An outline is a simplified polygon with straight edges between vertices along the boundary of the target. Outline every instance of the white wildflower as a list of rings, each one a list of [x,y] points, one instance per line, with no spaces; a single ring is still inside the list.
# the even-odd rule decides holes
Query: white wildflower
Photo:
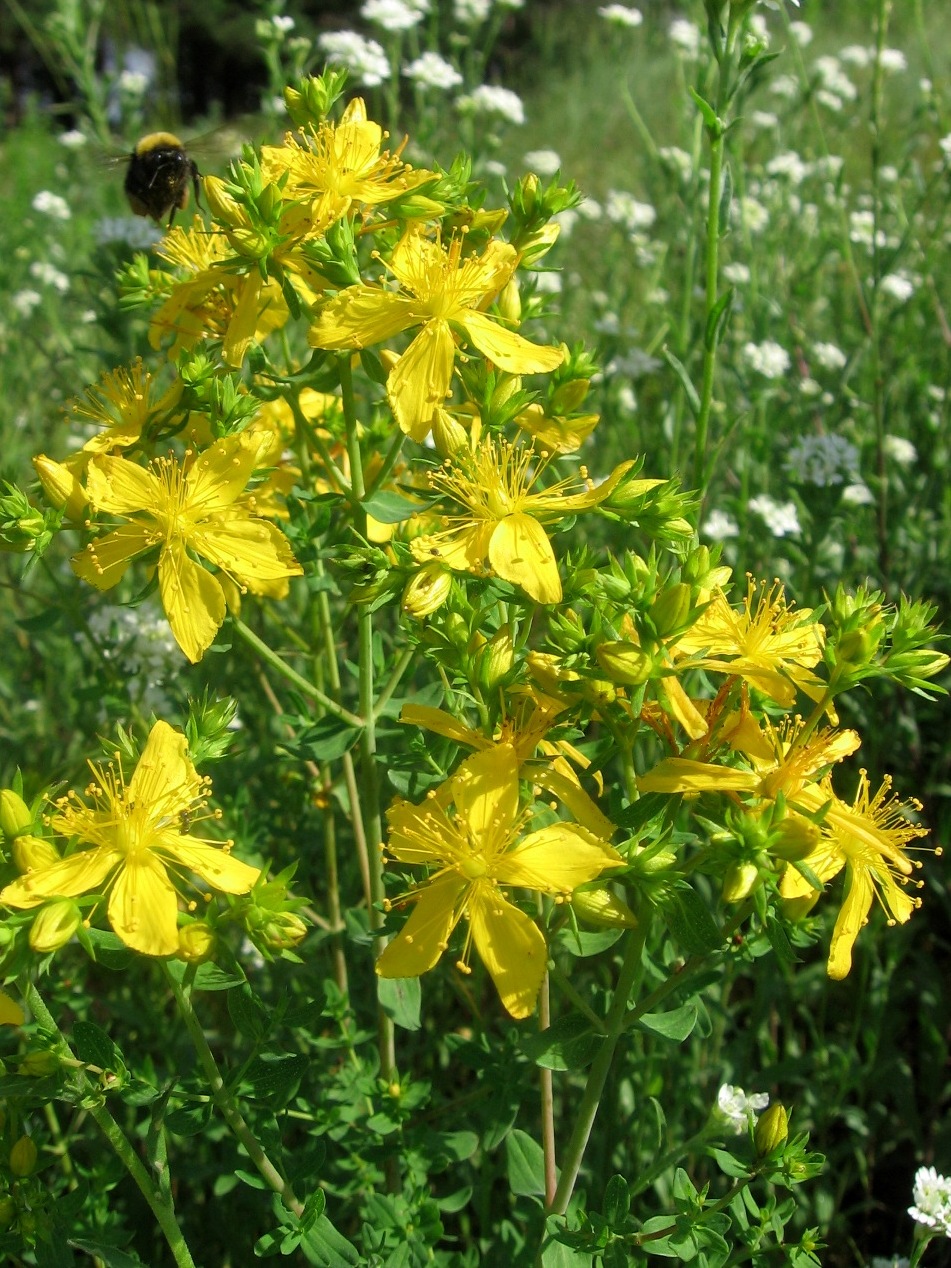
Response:
[[[913,1196],[914,1205],[907,1210],[910,1216],[918,1222],[951,1238],[951,1179],[937,1173],[933,1167],[921,1167],[915,1174]]]
[[[871,62],[874,55],[874,50],[862,45],[848,45],[841,49],[838,56],[840,61],[859,68],[866,68]]]
[[[56,193],[46,190],[42,190],[35,195],[31,204],[33,209],[60,221],[68,221],[71,217],[71,210],[66,200]]]
[[[748,504],[749,511],[762,518],[773,537],[797,536],[801,531],[796,505],[791,501],[780,503],[768,495],[764,494],[752,498]]]
[[[822,368],[830,370],[838,370],[843,368],[847,363],[846,355],[837,345],[827,342],[817,342],[813,347],[813,358]]]
[[[30,266],[29,272],[32,277],[42,284],[53,288],[61,294],[65,294],[70,288],[70,278],[53,265],[44,261],[34,261]]]
[[[793,75],[778,75],[770,82],[770,90],[774,95],[784,99],[791,99],[797,97],[800,91],[799,81]]]
[[[520,125],[525,123],[525,111],[521,98],[514,92],[506,88],[489,85],[480,85],[471,92],[456,99],[457,108],[463,113],[496,115],[510,123]]]
[[[730,538],[736,538],[739,534],[739,528],[735,520],[726,512],[716,509],[711,511],[702,524],[700,528],[701,535],[713,541],[723,541]]]
[[[910,466],[916,462],[918,456],[915,446],[905,438],[892,434],[886,434],[883,439],[883,451],[885,455],[897,464],[904,467]]]
[[[736,1135],[740,1134],[755,1122],[756,1114],[766,1108],[769,1102],[768,1094],[746,1094],[742,1088],[730,1085],[721,1085],[717,1095],[717,1110]]]
[[[562,165],[561,158],[555,150],[547,148],[528,151],[523,157],[523,162],[527,169],[540,176],[547,177],[554,176],[560,169]]]
[[[882,50],[879,61],[883,70],[892,73],[897,73],[906,70],[908,65],[906,56],[901,50],[892,48],[886,48]]]
[[[879,288],[881,292],[899,303],[903,303],[910,299],[915,292],[916,282],[907,272],[888,273],[880,279]]]
[[[612,3],[600,7],[598,11],[600,15],[616,25],[631,28],[640,26],[643,21],[643,14],[638,10],[619,3]]]
[[[841,500],[844,505],[856,507],[874,504],[875,499],[871,490],[862,482],[856,482],[845,487],[842,492]]]
[[[423,53],[404,67],[403,74],[419,87],[446,90],[459,86],[463,81],[463,77],[455,67],[438,53],[432,51]]]
[[[857,448],[843,437],[832,434],[802,436],[790,446],[784,460],[784,466],[791,479],[799,483],[813,485],[817,487],[831,487],[846,483],[847,479],[856,477],[860,457]]]
[[[360,11],[363,18],[389,32],[402,32],[412,29],[421,22],[423,14],[401,0],[365,0]]]
[[[10,299],[10,305],[21,317],[28,317],[42,301],[42,295],[38,291],[28,288],[24,288],[13,294]]]
[[[738,210],[742,226],[750,233],[755,235],[763,231],[769,225],[769,210],[757,199],[747,195],[738,200],[734,205]]]
[[[782,176],[786,178],[794,185],[801,184],[807,173],[807,165],[796,151],[786,151],[776,155],[767,162],[765,170],[770,176]]]
[[[326,32],[318,38],[318,46],[330,63],[344,66],[357,82],[367,87],[376,87],[390,77],[390,65],[383,47],[376,41],[351,31]]]
[[[83,148],[88,142],[88,138],[84,132],[79,129],[73,128],[58,135],[58,142],[68,150],[77,150]]]
[[[742,355],[751,369],[768,379],[779,379],[789,370],[791,362],[788,352],[779,344],[772,340],[766,340],[760,343],[746,342],[742,348]]]
[[[457,22],[463,25],[475,25],[482,22],[488,17],[491,10],[492,0],[454,0],[454,16]]]
[[[792,21],[790,24],[790,30],[797,44],[801,47],[806,47],[812,42],[813,36],[813,31],[810,25],[802,21]]]
[[[701,33],[699,27],[687,19],[680,18],[673,20],[668,29],[668,34],[671,41],[681,53],[689,57],[698,57],[701,44]]]
[[[629,191],[617,190],[608,190],[605,202],[605,214],[607,219],[632,233],[649,228],[655,223],[657,215],[655,208],[650,204],[639,202]]]

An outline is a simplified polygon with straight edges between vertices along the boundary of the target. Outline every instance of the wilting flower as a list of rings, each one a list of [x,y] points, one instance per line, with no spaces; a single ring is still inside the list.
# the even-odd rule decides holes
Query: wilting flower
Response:
[[[117,585],[134,558],[148,551],[158,550],[158,581],[162,603],[177,642],[191,662],[199,661],[213,640],[227,613],[222,582],[194,559],[191,552],[214,565],[240,589],[278,598],[287,594],[288,579],[302,572],[279,528],[258,516],[246,486],[259,460],[259,441],[245,433],[218,441],[198,456],[190,455],[182,465],[172,457],[158,459],[146,469],[120,457],[96,456],[90,464],[86,488],[91,505],[128,522],[95,539],[72,561],[76,573],[102,591]]]
[[[128,784],[119,767],[90,765],[94,779],[87,791],[88,802],[74,793],[61,799],[52,818],[53,830],[91,846],[23,876],[0,891],[0,901],[11,907],[30,909],[50,899],[74,898],[87,893],[108,893],[108,917],[115,932],[130,947],[149,955],[171,955],[178,949],[178,889],[183,871],[195,874],[207,887],[231,894],[249,893],[260,871],[230,856],[231,842],[216,846],[192,834],[188,827],[203,809],[207,786],[188,758],[186,737],[161,720],[155,724]]]
[[[459,452],[431,477],[432,488],[461,505],[462,513],[450,516],[448,529],[414,539],[410,547],[419,562],[438,560],[453,570],[480,571],[486,560],[500,577],[522,587],[530,597],[541,603],[559,603],[563,592],[556,559],[544,525],[598,505],[611,494],[633,463],[621,463],[602,485],[579,491],[577,481],[568,479],[534,493],[530,491],[539,473],[532,465],[535,456],[531,450],[486,437],[472,450]]]
[[[362,348],[386,340],[407,329],[421,327],[387,379],[387,394],[400,429],[421,442],[431,427],[434,412],[449,394],[457,343],[456,328],[490,361],[511,374],[550,372],[563,362],[563,349],[534,345],[482,310],[500,292],[515,272],[519,256],[512,245],[492,239],[481,255],[463,255],[463,236],[454,237],[448,247],[412,229],[396,244],[388,265],[401,286],[400,292],[360,284],[348,287],[321,307],[308,339],[313,346],[335,349]]]
[[[490,972],[503,1003],[514,1018],[530,1015],[547,965],[546,941],[532,919],[504,897],[502,886],[518,886],[554,895],[568,895],[578,886],[623,863],[616,850],[577,825],[561,821],[521,836],[527,815],[519,809],[518,759],[512,745],[502,744],[468,758],[446,784],[419,806],[400,800],[389,811],[388,853],[402,863],[426,865],[436,870],[430,880],[411,893],[415,905],[407,923],[378,959],[376,972],[387,978],[417,977],[437,964],[457,923],[464,917],[469,921],[466,942],[459,965],[466,972],[472,942]],[[451,816],[446,809],[451,800],[456,810]]]

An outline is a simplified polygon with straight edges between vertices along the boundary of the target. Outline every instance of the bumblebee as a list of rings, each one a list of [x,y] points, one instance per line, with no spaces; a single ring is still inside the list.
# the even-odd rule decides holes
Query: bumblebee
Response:
[[[184,209],[188,203],[190,181],[194,190],[196,201],[200,207],[199,186],[200,174],[196,164],[187,154],[180,140],[173,133],[157,132],[146,135],[139,141],[130,155],[124,183],[124,189],[131,208],[136,215],[149,216],[159,223],[168,213],[167,227],[171,227],[176,211]]]

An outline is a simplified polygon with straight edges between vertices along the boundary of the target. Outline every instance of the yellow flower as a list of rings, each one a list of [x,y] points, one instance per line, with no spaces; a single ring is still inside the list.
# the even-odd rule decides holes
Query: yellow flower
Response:
[[[256,515],[253,500],[244,490],[259,461],[259,440],[243,434],[220,440],[194,459],[190,454],[181,465],[172,457],[155,460],[147,470],[123,458],[99,456],[91,461],[87,481],[88,501],[99,510],[128,522],[96,539],[72,560],[76,573],[103,591],[117,584],[135,557],[158,548],[158,579],[161,598],[173,635],[190,661],[200,661],[224,620],[226,605],[221,581],[192,558],[192,553],[216,566],[239,589],[280,598],[288,592],[288,578],[302,573],[280,529]]]
[[[413,169],[396,155],[381,149],[385,134],[380,125],[368,119],[364,100],[356,97],[347,106],[339,123],[325,122],[288,136],[283,147],[262,147],[261,166],[265,179],[276,183],[286,173],[285,197],[298,199],[323,193],[335,194],[345,211],[354,203],[376,206],[402,196],[435,178],[431,171]]]
[[[87,791],[89,804],[74,793],[60,800],[51,822],[55,831],[93,846],[29,873],[0,891],[0,903],[29,910],[52,898],[74,898],[86,893],[108,892],[108,918],[115,932],[129,947],[149,955],[172,955],[178,950],[178,892],[172,876],[180,882],[181,872],[194,873],[207,887],[231,894],[249,893],[260,871],[230,856],[230,841],[220,848],[193,835],[186,827],[203,808],[207,787],[188,758],[186,737],[161,720],[154,725],[145,748],[127,784],[120,768],[90,765],[95,780]]]
[[[581,482],[569,478],[532,494],[529,490],[540,472],[532,467],[535,456],[531,450],[486,437],[471,450],[458,451],[429,480],[434,491],[456,501],[465,513],[450,517],[448,529],[413,539],[410,547],[419,562],[439,561],[455,570],[481,571],[486,558],[497,575],[521,587],[535,602],[560,603],[563,592],[556,559],[544,525],[596,506],[606,499],[633,463],[623,462],[602,484],[578,491]]]
[[[447,248],[414,229],[403,237],[392,252],[388,266],[402,288],[397,292],[363,284],[348,287],[322,306],[308,336],[311,345],[331,349],[365,348],[416,326],[421,328],[388,376],[386,393],[400,428],[418,442],[423,440],[431,428],[434,412],[449,395],[459,332],[493,364],[514,375],[549,372],[563,362],[563,349],[532,344],[483,311],[514,273],[519,259],[514,247],[498,240],[489,241],[483,254],[463,256],[463,235],[454,237]]]
[[[130,367],[121,367],[104,375],[98,385],[87,388],[83,397],[72,401],[69,406],[69,418],[81,427],[87,427],[91,423],[100,429],[82,447],[84,453],[107,453],[128,447],[142,440],[151,441],[162,434],[174,430],[184,420],[184,412],[177,408],[182,395],[183,382],[176,378],[167,389],[161,389],[155,377],[143,367],[141,359],[136,359]]]
[[[736,612],[721,591],[717,591],[709,605],[690,629],[670,648],[676,656],[691,656],[690,667],[698,667],[740,677],[787,709],[795,704],[797,687],[815,700],[821,697],[824,685],[810,670],[821,660],[825,632],[810,609],[794,610],[788,606],[781,585],[777,583],[769,590],[763,589],[758,596],[751,580],[743,609]]]
[[[823,837],[803,861],[823,884],[846,867],[845,894],[831,940],[827,969],[830,977],[837,980],[846,977],[851,967],[853,945],[866,920],[874,897],[878,898],[891,923],[905,923],[921,901],[908,895],[903,888],[915,868],[902,848],[910,840],[925,835],[927,830],[909,821],[905,810],[920,810],[916,802],[907,807],[890,794],[891,780],[886,777],[876,793],[870,797],[868,778],[863,770],[854,802],[849,806],[834,795],[828,778],[809,792],[803,803],[815,810],[827,807],[822,823]],[[819,893],[810,882],[790,864],[783,875],[779,891],[785,899],[814,902]]]
[[[467,758],[447,784],[456,813],[450,817],[436,794],[418,806],[399,801],[389,810],[388,852],[402,863],[423,864],[437,870],[413,895],[415,905],[408,922],[377,960],[377,973],[388,978],[417,977],[437,964],[457,923],[465,915],[469,928],[460,967],[467,971],[470,941],[487,966],[506,1009],[516,1019],[530,1015],[548,962],[545,939],[533,921],[503,896],[502,886],[513,885],[562,896],[624,862],[613,848],[576,825],[561,821],[519,838],[526,815],[519,810],[518,759],[513,746],[505,744]]]

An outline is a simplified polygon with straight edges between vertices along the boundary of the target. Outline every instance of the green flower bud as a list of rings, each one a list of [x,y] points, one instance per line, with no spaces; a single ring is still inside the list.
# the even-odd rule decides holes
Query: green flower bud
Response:
[[[48,1050],[36,1050],[25,1054],[19,1063],[17,1069],[18,1074],[29,1077],[45,1077],[55,1073],[59,1069],[60,1061],[56,1054]]]
[[[11,841],[20,834],[27,832],[33,823],[33,817],[22,798],[11,789],[0,789],[0,830],[7,841]]]
[[[11,852],[15,866],[22,874],[52,866],[60,861],[60,856],[51,842],[43,838],[30,835],[21,835],[16,837],[11,846]]]
[[[480,650],[476,658],[476,676],[480,686],[487,691],[492,691],[506,676],[512,669],[514,662],[514,645],[510,625],[503,625]]]
[[[68,467],[43,455],[39,455],[33,458],[33,465],[49,504],[59,510],[65,510],[71,520],[82,520],[88,502],[88,498],[80,481]]]
[[[447,458],[467,446],[469,441],[469,434],[465,427],[451,414],[443,406],[437,406],[434,412],[432,423],[432,437],[436,450],[442,458]]]
[[[14,1175],[21,1178],[30,1175],[35,1168],[38,1156],[37,1148],[30,1137],[24,1135],[12,1146],[9,1157],[9,1166]]]
[[[665,589],[656,597],[652,605],[650,614],[659,638],[671,638],[681,634],[688,625],[692,606],[692,595],[691,588],[681,581]]]
[[[6,1230],[11,1227],[16,1217],[17,1211],[16,1203],[13,1197],[9,1194],[5,1194],[0,1197],[0,1229]]]
[[[756,886],[760,876],[759,869],[755,863],[751,862],[734,863],[728,870],[723,881],[721,893],[724,903],[737,903],[747,898]]]
[[[32,949],[41,954],[52,953],[68,943],[82,922],[82,914],[77,904],[72,899],[59,899],[45,904],[36,916],[30,929],[29,942]]]
[[[754,1144],[758,1156],[763,1157],[769,1154],[784,1144],[788,1137],[788,1115],[782,1104],[777,1103],[770,1106],[758,1119],[754,1133]]]
[[[517,279],[513,276],[505,285],[498,298],[499,310],[503,317],[514,325],[518,325],[521,319],[522,310]]]
[[[600,927],[636,927],[637,917],[627,904],[610,889],[603,886],[590,889],[578,889],[572,894],[571,903],[580,918],[592,925]]]
[[[308,926],[302,918],[293,912],[277,912],[268,915],[260,927],[260,937],[265,946],[272,950],[278,951],[294,947],[302,941],[308,932]]]
[[[552,394],[550,408],[553,415],[570,415],[579,410],[586,398],[590,388],[590,379],[572,379],[559,385]],[[564,355],[568,355],[567,348]]]
[[[653,665],[652,658],[643,652],[639,644],[622,641],[613,641],[600,644],[595,650],[595,656],[602,669],[609,674],[613,681],[627,685],[638,686],[644,683],[650,678]]]
[[[198,964],[210,958],[214,952],[216,939],[213,931],[204,921],[195,921],[179,929],[179,936],[178,957],[187,963]]]

